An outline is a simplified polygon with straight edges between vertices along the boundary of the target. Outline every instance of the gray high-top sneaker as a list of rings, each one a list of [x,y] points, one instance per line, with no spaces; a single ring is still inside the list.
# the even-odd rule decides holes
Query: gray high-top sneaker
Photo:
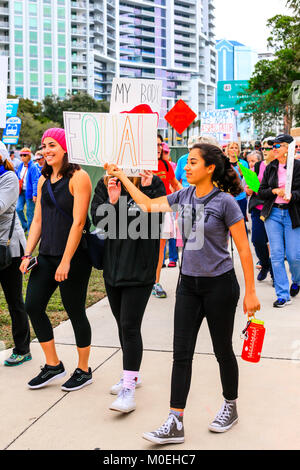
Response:
[[[157,444],[184,443],[184,433],[183,418],[175,416],[173,413],[170,413],[165,423],[158,429],[156,431],[144,433],[142,437],[147,440]]]
[[[221,409],[217,415],[214,420],[209,426],[209,430],[213,432],[219,432],[217,433],[225,432],[231,428],[231,427],[238,422],[238,416],[237,411],[236,400],[230,401],[225,400]]]

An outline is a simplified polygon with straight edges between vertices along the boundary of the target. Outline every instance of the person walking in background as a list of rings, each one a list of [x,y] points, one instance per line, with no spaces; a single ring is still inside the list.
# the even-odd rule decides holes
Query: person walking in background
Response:
[[[176,223],[175,219],[177,214],[172,213],[174,214],[170,214],[170,232],[171,238],[168,239],[165,246],[163,263],[162,267],[165,267],[165,261],[167,246],[168,244],[169,250],[169,261],[168,266],[169,268],[176,267],[178,259],[178,250],[176,244]],[[173,169],[174,173],[176,172],[176,163],[171,160],[170,150],[169,146],[164,142],[162,145],[163,156],[162,158],[170,163]],[[170,188],[173,193],[172,185]]]
[[[250,198],[248,204],[248,211],[251,215],[252,223],[252,236],[251,240],[255,249],[256,255],[259,261],[259,265],[261,268],[256,280],[261,281],[265,280],[269,272],[273,281],[273,272],[270,258],[267,233],[266,232],[264,223],[261,219],[261,211],[263,207],[263,201],[259,199],[257,194],[246,185],[245,189],[246,193]],[[248,162],[251,170],[256,173],[260,182],[262,181],[265,169],[266,169],[266,162],[260,158],[260,153],[255,151],[248,155]]]
[[[0,141],[0,245],[6,245],[10,239],[9,244],[12,258],[12,262],[6,267],[0,266],[0,283],[2,287],[8,307],[12,322],[12,334],[14,342],[14,347],[11,356],[4,361],[4,366],[17,366],[31,360],[30,345],[30,331],[28,317],[25,311],[22,289],[22,275],[19,270],[19,267],[26,243],[25,236],[16,213],[16,206],[19,194],[19,185],[13,164],[9,159],[7,150],[4,144]]]
[[[119,335],[123,356],[123,374],[120,381],[112,387],[110,393],[118,396],[109,409],[127,413],[136,409],[135,396],[135,388],[141,386],[141,380],[139,374],[143,351],[141,328],[143,317],[155,280],[160,248],[159,227],[162,217],[158,217],[156,222],[151,216],[142,212],[126,190],[116,178],[106,177],[100,179],[96,187],[91,207],[91,214],[94,225],[99,228],[99,223],[108,215],[104,206],[108,204],[113,207],[118,215],[119,220],[127,220],[128,226],[122,228],[122,236],[119,231],[115,234],[109,223],[105,231],[109,234],[105,239],[103,276],[110,306],[117,323]],[[165,186],[159,176],[154,176],[149,172],[143,172],[141,178],[131,178],[134,184],[145,194],[152,198],[158,197],[166,194]],[[144,231],[143,226],[147,228],[147,236],[130,238],[129,225],[134,224],[135,219],[140,220],[140,233]],[[152,239],[152,233],[157,233]],[[112,227],[114,222],[111,220]]]
[[[166,194],[171,194],[172,190],[177,191],[182,188],[182,186],[175,177],[174,171],[172,167],[169,162],[163,159],[163,139],[161,135],[157,135],[157,148],[158,166],[158,170],[152,172],[155,174],[161,179],[164,184],[166,190]],[[167,298],[167,293],[163,288],[160,283],[160,276],[164,258],[164,253],[166,242],[166,240],[172,238],[173,234],[172,228],[174,224],[172,222],[172,217],[168,213],[164,220],[160,243],[159,262],[158,260],[156,279],[155,283],[152,290],[153,295],[158,298]]]
[[[10,152],[10,159],[14,167],[15,172],[17,172],[18,169],[22,162],[17,158],[16,158],[14,150],[13,150],[11,151]]]
[[[242,183],[243,176],[241,171],[237,163],[237,158],[240,154],[240,146],[238,142],[229,142],[227,150],[227,155],[232,166],[239,176]],[[244,217],[246,230],[247,232],[247,224],[246,226],[247,218],[247,196],[245,191],[243,191],[235,197],[236,200],[239,205]],[[247,168],[249,167],[248,163],[244,160],[238,160],[242,165]]]
[[[270,246],[271,258],[277,300],[272,304],[276,308],[286,307],[291,301],[291,297],[295,297],[299,292],[300,287],[300,161],[295,159],[291,193],[291,199],[286,199],[285,190],[287,174],[287,164],[288,148],[293,139],[290,135],[282,134],[273,139],[273,151],[275,159],[266,167],[258,194],[258,198],[264,202],[261,212],[261,216],[265,222],[265,226]],[[289,281],[285,267],[285,256],[289,265],[292,278],[292,283],[289,288]]]
[[[55,290],[59,286],[62,302],[69,317],[74,331],[78,355],[78,366],[68,381],[62,385],[62,390],[67,391],[78,390],[92,382],[92,371],[88,364],[91,344],[91,328],[85,310],[86,295],[92,267],[86,249],[81,242],[84,230],[89,230],[87,216],[92,187],[88,174],[77,165],[68,162],[67,148],[64,129],[52,128],[45,132],[42,139],[42,147],[46,161],[38,185],[38,193],[35,213],[29,234],[25,254],[19,270],[25,274],[34,250],[40,241],[37,265],[32,269],[27,288],[25,307],[31,321],[33,328],[45,355],[46,363],[41,372],[27,384],[30,389],[40,389],[56,379],[67,375],[64,366],[58,357],[55,346],[52,327],[46,312],[47,305]]]
[[[45,161],[43,153],[41,150],[38,150],[35,154],[34,161],[40,173],[41,174]]]
[[[228,249],[228,236],[230,230],[238,249],[243,269],[245,282],[244,313],[251,317],[260,309],[260,304],[256,296],[252,256],[247,238],[242,214],[238,205],[231,195],[236,195],[241,191],[240,180],[219,147],[203,144],[196,144],[190,152],[186,169],[188,180],[191,186],[175,193],[155,199],[150,199],[134,186],[116,165],[105,165],[108,174],[119,179],[136,202],[148,212],[155,211],[165,212],[174,210],[176,204],[180,214],[180,226],[186,228],[182,231],[185,241],[182,266],[176,298],[174,324],[174,356],[171,387],[171,404],[170,413],[165,423],[155,431],[144,433],[142,437],[156,444],[184,443],[183,415],[189,391],[191,380],[193,356],[199,330],[203,320],[206,316],[216,357],[219,363],[224,399],[223,406],[208,428],[214,432],[224,432],[230,429],[238,420],[236,400],[238,396],[238,365],[232,347],[232,338],[235,313],[240,293],[231,258]],[[202,209],[204,203],[204,217],[197,217],[198,211]],[[198,236],[203,233],[204,244],[198,244]]]
[[[185,167],[187,163],[188,157],[188,153],[180,157],[178,160],[175,172],[175,176],[178,181],[182,184],[182,187],[188,187],[189,185],[186,175]],[[189,138],[188,143],[188,150],[190,151],[195,143],[197,143],[198,139],[198,137],[197,136],[193,136]]]
[[[300,136],[296,136],[294,139],[296,143],[295,148],[295,159],[300,159]]]
[[[273,145],[274,137],[268,137],[264,139],[262,145],[262,149],[263,159],[266,165],[267,165],[272,161],[273,161],[275,157],[273,151]]]
[[[20,193],[17,205],[17,213],[21,222],[23,229],[25,233],[29,232],[33,217],[34,213],[35,205],[37,194],[37,186],[40,175],[39,171],[34,163],[31,159],[31,150],[28,148],[24,148],[20,151],[20,155],[22,162],[17,171],[17,175],[19,179],[20,189]],[[25,218],[24,209],[26,204],[26,216]]]

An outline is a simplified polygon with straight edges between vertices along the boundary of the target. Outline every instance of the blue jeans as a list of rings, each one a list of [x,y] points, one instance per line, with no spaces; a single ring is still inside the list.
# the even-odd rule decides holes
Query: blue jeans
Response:
[[[26,199],[25,192],[26,191],[22,191],[20,195],[17,203],[16,210],[22,225],[24,232],[29,231],[32,221],[34,214],[35,204],[32,199]],[[27,220],[26,220],[24,212],[24,207],[26,203],[26,214]]]
[[[169,242],[169,261],[176,262],[178,261],[178,251],[176,245],[176,239],[172,238],[168,240],[167,241],[165,246],[164,255],[164,259],[163,264],[165,261],[165,259],[167,242]]]
[[[285,257],[287,258],[293,283],[300,285],[300,227],[293,229],[289,211],[285,209],[273,208],[269,217],[265,222],[266,231],[269,240],[275,287],[277,297],[290,301],[289,282],[285,267]]]

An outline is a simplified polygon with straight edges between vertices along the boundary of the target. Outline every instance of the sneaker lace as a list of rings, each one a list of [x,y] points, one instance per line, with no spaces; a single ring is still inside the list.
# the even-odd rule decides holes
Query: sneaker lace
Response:
[[[230,418],[234,403],[232,403],[224,402],[222,407],[215,419],[215,421],[218,421],[222,425]]]
[[[159,434],[169,434],[171,426],[175,420],[175,422],[178,429],[179,422],[175,415],[171,413],[164,424],[156,431]]]
[[[121,398],[126,398],[126,397],[131,391],[131,390],[126,388],[122,388],[119,393],[118,397]]]

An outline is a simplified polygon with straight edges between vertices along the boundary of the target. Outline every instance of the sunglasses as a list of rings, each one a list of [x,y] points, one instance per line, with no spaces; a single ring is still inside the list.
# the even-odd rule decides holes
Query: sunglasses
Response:
[[[273,149],[280,149],[282,145],[283,144],[274,144],[273,147]]]
[[[296,145],[295,147],[296,149],[300,149],[300,145]]]
[[[262,147],[262,150],[265,151],[271,151],[272,149],[272,147]]]
[[[22,157],[26,157],[30,155],[29,154],[23,153],[19,155]]]
[[[162,147],[162,144],[157,144],[157,147]]]

